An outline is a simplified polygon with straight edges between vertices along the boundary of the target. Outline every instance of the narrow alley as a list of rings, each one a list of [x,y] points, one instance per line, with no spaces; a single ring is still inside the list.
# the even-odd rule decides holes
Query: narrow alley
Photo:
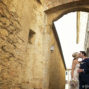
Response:
[[[0,0],[0,89],[69,89],[69,82],[71,79],[71,69],[73,57],[72,59],[72,53],[78,51],[85,50],[89,58],[89,14],[88,16],[89,8],[89,0]]]

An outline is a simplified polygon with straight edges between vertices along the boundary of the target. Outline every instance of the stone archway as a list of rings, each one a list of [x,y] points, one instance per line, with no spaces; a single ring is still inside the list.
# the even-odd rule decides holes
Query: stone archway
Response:
[[[57,20],[63,16],[64,15],[68,13],[78,11],[82,11],[89,12],[89,2],[87,1],[85,2],[81,1],[77,2],[79,1],[75,2],[72,2],[64,5],[60,5],[58,6],[45,11],[46,15],[45,14],[46,20],[45,27],[46,25],[45,29],[47,30],[48,34],[46,34],[48,38],[48,35],[52,36],[50,37],[51,39],[49,39],[54,41],[52,41],[53,43],[51,44],[49,43],[50,46],[55,43],[55,45],[56,43],[59,49],[60,59],[58,60],[62,59],[63,59],[63,57],[62,52],[60,44],[60,40],[57,35],[57,33],[54,26],[53,22]],[[54,65],[54,62],[52,62],[53,56],[51,58],[50,56],[49,65],[49,89],[57,89],[55,88],[60,89],[64,89],[65,87],[65,76],[64,78],[65,74],[65,70],[61,70],[63,66],[63,65],[60,64],[64,61],[62,60],[61,60],[59,64],[60,66],[59,70],[55,70],[53,66],[50,66],[50,65]],[[54,72],[50,71],[50,70],[54,69],[55,72],[53,73]],[[54,73],[56,72],[60,74],[58,75],[57,75]],[[55,37],[55,39],[53,39],[51,38]],[[56,75],[56,79],[55,78]],[[54,58],[55,60],[55,57]]]

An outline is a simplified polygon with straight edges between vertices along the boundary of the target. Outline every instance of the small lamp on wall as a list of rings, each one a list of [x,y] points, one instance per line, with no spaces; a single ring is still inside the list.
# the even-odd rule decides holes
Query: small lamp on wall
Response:
[[[55,51],[54,50],[54,45],[52,45],[50,49],[51,52]]]

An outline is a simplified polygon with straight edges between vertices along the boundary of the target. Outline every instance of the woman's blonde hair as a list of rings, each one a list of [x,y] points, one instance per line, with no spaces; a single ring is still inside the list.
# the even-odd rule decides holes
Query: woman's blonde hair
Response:
[[[80,56],[78,54],[80,53],[76,52],[72,54],[72,57],[77,58]]]

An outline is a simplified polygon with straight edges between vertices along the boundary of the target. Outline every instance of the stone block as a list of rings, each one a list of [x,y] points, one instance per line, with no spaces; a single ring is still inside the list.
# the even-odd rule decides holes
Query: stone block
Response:
[[[7,36],[8,36],[8,31],[5,29],[0,29],[0,36],[4,37]]]

